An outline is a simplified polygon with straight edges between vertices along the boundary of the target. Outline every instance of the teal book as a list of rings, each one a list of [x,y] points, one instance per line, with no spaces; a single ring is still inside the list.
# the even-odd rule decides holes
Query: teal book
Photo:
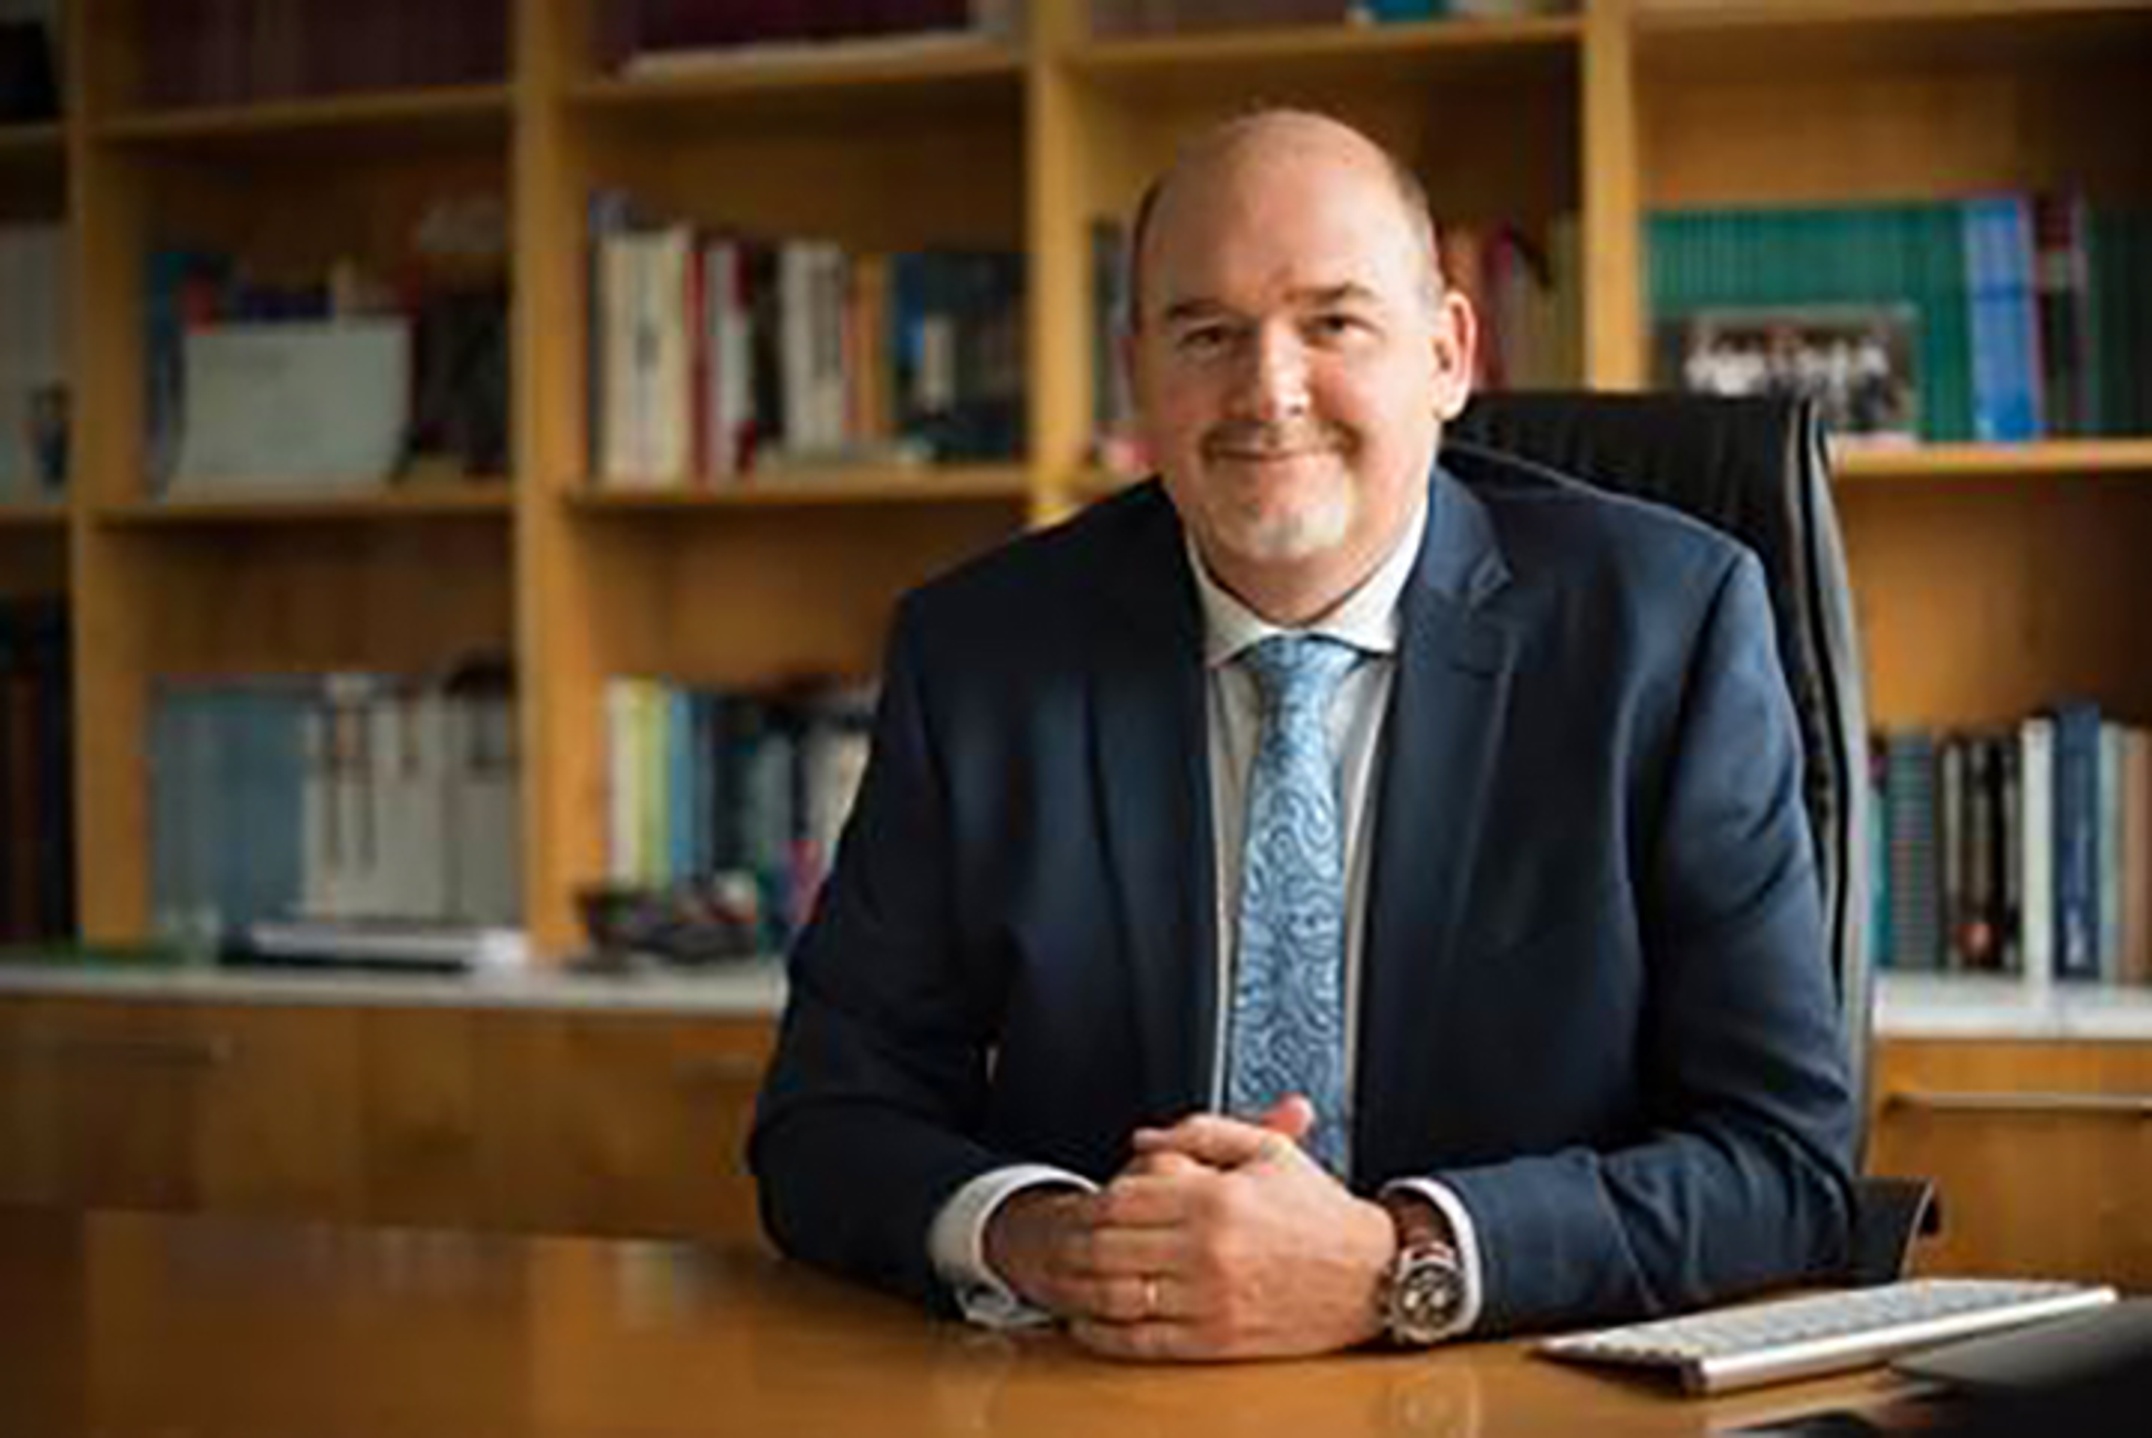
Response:
[[[1970,340],[1966,316],[1965,239],[1955,204],[1923,202],[1899,205],[1751,208],[1660,212],[1647,224],[1646,273],[1652,315],[1659,323],[1713,310],[1912,306],[1917,314],[1915,376],[1921,437],[1931,441],[1972,438]]]

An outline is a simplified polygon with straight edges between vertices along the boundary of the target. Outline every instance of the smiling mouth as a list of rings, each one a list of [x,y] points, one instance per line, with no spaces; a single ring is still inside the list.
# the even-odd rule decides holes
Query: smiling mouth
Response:
[[[1306,448],[1283,450],[1255,450],[1231,448],[1219,448],[1211,451],[1213,458],[1232,462],[1247,463],[1274,463],[1322,457],[1332,452],[1324,448]]]

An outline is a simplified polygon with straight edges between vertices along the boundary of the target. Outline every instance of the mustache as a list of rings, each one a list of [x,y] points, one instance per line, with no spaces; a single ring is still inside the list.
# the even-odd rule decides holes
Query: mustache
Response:
[[[1350,444],[1351,434],[1342,426],[1327,420],[1309,418],[1283,422],[1232,420],[1221,423],[1203,434],[1202,449],[1210,455],[1269,456],[1310,452],[1327,452],[1343,450]]]

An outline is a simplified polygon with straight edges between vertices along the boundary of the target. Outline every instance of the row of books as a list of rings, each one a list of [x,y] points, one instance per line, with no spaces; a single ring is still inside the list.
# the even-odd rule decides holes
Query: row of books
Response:
[[[1891,730],[1877,734],[1872,751],[1873,915],[1879,963],[1894,970],[1986,973],[2111,984],[2152,984],[2152,729],[2114,722],[2089,703],[2072,701],[2005,729],[1978,731]]]
[[[636,0],[605,7],[601,40],[604,56],[625,75],[651,75],[708,65],[818,54],[833,46],[878,50],[932,44],[1012,41],[1023,18],[1024,0]]]
[[[1575,0],[1091,0],[1091,33],[1103,37],[1181,33],[1344,23],[1405,23],[1467,16],[1506,17],[1567,12],[1575,8]]]
[[[60,115],[59,66],[56,61],[54,39],[58,32],[57,0],[0,0],[0,125],[51,121]]]
[[[142,102],[156,108],[221,105],[427,85],[499,83],[507,73],[509,0],[291,0],[157,0],[137,7],[142,26],[139,53],[155,60],[142,66]]]
[[[1893,204],[1668,211],[1650,217],[1647,239],[1649,298],[1657,330],[1657,381],[1668,387],[1737,392],[1788,389],[1817,395],[1838,433],[1879,439],[2000,442],[2152,432],[2152,211],[2118,209],[2067,193],[2009,194]]]
[[[871,686],[798,685],[779,692],[696,688],[648,678],[620,677],[608,681],[603,695],[608,777],[607,876],[617,886],[650,890],[721,875],[742,880],[764,953],[781,948],[810,911],[865,770],[874,693]]]
[[[270,919],[367,920],[511,925],[520,924],[519,769],[515,705],[502,670],[491,665],[435,682],[374,673],[160,680],[154,691],[149,730],[152,915],[159,932],[201,942]]]
[[[257,277],[235,256],[215,251],[162,248],[148,258],[145,301],[147,467],[153,492],[221,493],[272,488],[369,489],[430,474],[501,476],[508,464],[509,296],[505,282],[481,263],[470,275],[382,277],[358,262],[341,260],[316,277]]]
[[[1476,389],[1572,388],[1582,377],[1582,270],[1579,228],[1575,215],[1562,215],[1537,228],[1516,222],[1446,222],[1440,226],[1441,261],[1446,279],[1470,298],[1479,321]],[[1109,469],[1134,475],[1148,468],[1134,434],[1134,403],[1118,344],[1131,305],[1127,226],[1117,219],[1101,218],[1091,224],[1091,342],[1094,454]]]
[[[679,488],[797,464],[989,462],[1017,458],[1024,448],[1023,260],[1012,252],[943,250],[867,255],[813,239],[761,240],[704,231],[687,223],[633,226],[613,207],[596,218],[590,280],[590,422],[592,471],[600,488]]]
[[[67,611],[57,599],[0,600],[0,944],[58,939],[73,932],[75,900],[70,673]]]
[[[0,503],[57,496],[67,473],[68,353],[64,308],[68,292],[66,232],[59,224],[0,224]]]
[[[1471,300],[1480,324],[1475,388],[1488,390],[1574,387],[1583,375],[1582,334],[1582,263],[1580,235],[1576,215],[1560,215],[1538,230],[1516,222],[1485,224],[1454,222],[1440,226],[1441,259],[1446,278]]]

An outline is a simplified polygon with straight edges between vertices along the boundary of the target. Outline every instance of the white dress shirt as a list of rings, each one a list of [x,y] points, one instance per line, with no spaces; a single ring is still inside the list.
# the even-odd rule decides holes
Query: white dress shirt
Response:
[[[1338,685],[1329,717],[1332,752],[1337,756],[1347,892],[1345,948],[1345,1073],[1353,1074],[1369,855],[1376,816],[1370,798],[1396,665],[1402,592],[1416,565],[1427,518],[1422,504],[1385,560],[1349,595],[1301,631],[1341,640],[1362,654]],[[1250,646],[1284,630],[1255,614],[1212,579],[1191,542],[1188,551],[1203,616],[1216,891],[1216,1028],[1213,1035],[1210,1108],[1222,1111],[1238,924],[1246,793],[1260,726],[1260,699],[1254,679],[1237,660]],[[1003,1202],[1023,1190],[1047,1186],[1095,1189],[1089,1180],[1056,1167],[1026,1164],[991,1170],[964,1185],[941,1207],[929,1233],[930,1258],[941,1277],[951,1284],[967,1317],[993,1327],[1044,1321],[1048,1317],[1018,1299],[985,1262],[982,1245],[987,1224]],[[1469,1331],[1480,1309],[1481,1271],[1476,1233],[1467,1209],[1446,1187],[1430,1180],[1407,1178],[1385,1186],[1422,1196],[1445,1215],[1463,1267],[1465,1302],[1452,1332]]]

